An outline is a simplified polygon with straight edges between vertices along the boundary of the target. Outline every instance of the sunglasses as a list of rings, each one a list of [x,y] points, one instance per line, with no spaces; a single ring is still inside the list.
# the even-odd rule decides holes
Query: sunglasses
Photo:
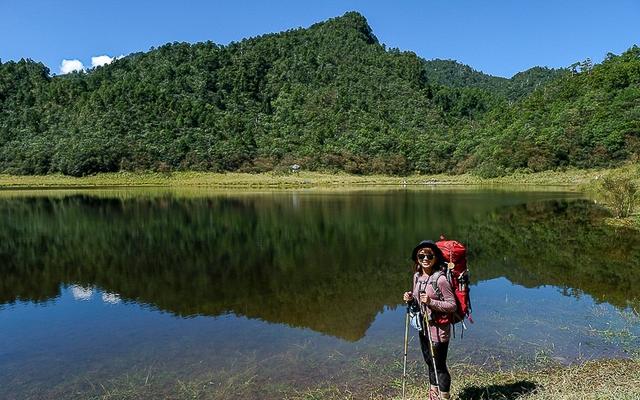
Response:
[[[432,260],[436,257],[435,256],[434,254],[419,254],[418,257],[419,260],[421,261],[425,259],[426,258],[428,260]]]

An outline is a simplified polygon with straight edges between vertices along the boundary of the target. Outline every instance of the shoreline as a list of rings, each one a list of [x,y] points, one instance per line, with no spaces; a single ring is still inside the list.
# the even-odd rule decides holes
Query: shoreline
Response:
[[[640,358],[636,350],[629,358],[608,358],[583,360],[568,364],[564,364],[544,357],[521,365],[497,369],[486,366],[461,363],[450,364],[449,369],[452,375],[451,398],[461,400],[492,400],[496,399],[549,400],[571,400],[575,399],[594,400],[635,400],[640,398]],[[362,361],[361,369],[363,378],[353,386],[319,385],[307,389],[287,398],[293,400],[319,399],[330,400],[366,398],[373,400],[401,400],[402,376],[402,366],[399,361],[392,365],[380,365],[370,360]],[[406,393],[405,400],[429,399],[426,370],[422,360],[414,359],[408,366],[406,380]]]
[[[479,399],[522,399],[533,400],[604,399],[640,399],[640,359],[636,358],[625,359],[603,359],[591,360],[569,365],[550,365],[540,368],[505,370],[490,372],[470,368],[463,372],[467,366],[453,366],[451,370],[453,378],[452,398],[464,400]],[[415,399],[428,398],[428,391],[424,382],[414,381],[410,384],[407,399]]]
[[[444,174],[432,175],[391,176],[375,175],[353,175],[345,173],[328,173],[304,171],[297,173],[239,173],[233,172],[223,173],[182,171],[169,173],[144,172],[136,173],[129,172],[103,173],[82,177],[74,177],[57,174],[49,175],[24,176],[0,174],[0,190],[23,189],[78,189],[140,187],[178,187],[243,188],[266,188],[283,189],[329,187],[343,187],[396,186],[406,187],[443,186],[556,186],[577,190],[597,182],[602,176],[616,170],[584,170],[549,171],[527,174],[522,173],[496,178],[481,178],[471,174],[457,175],[448,175]]]

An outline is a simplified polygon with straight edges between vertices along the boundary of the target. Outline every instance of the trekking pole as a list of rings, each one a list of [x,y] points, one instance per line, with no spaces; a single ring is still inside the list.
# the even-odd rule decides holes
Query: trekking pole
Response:
[[[429,320],[427,312],[427,306],[420,302],[423,314],[426,327],[427,335],[429,343],[429,348],[432,360],[432,361],[438,394],[438,399],[441,399],[438,374],[435,359],[435,353],[431,336]],[[425,293],[424,291],[420,294]]]
[[[406,371],[407,362],[408,342],[409,320],[410,316],[409,315],[409,309],[410,305],[407,303],[407,308],[405,322],[404,346],[403,366],[402,389],[402,400],[406,399],[405,398]]]

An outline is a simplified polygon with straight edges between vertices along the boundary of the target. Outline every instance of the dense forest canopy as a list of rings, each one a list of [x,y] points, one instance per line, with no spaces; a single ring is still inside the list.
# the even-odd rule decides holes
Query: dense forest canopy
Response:
[[[477,88],[484,89],[495,95],[500,95],[513,102],[527,95],[540,86],[568,72],[564,69],[552,69],[544,67],[534,67],[515,75],[510,79],[488,75],[475,70],[469,66],[457,62],[453,60],[444,60],[436,59],[423,62],[430,82],[444,86],[459,88]]]
[[[363,15],[354,12],[302,29],[260,36],[223,46],[212,43],[171,43],[145,53],[136,53],[89,71],[53,77],[45,65],[29,60],[0,63],[0,172],[18,174],[61,173],[79,176],[103,171],[146,170],[269,171],[297,163],[305,169],[389,174],[474,172],[489,177],[518,170],[535,171],[571,166],[580,167],[611,166],[635,157],[640,150],[640,49],[636,45],[621,55],[610,54],[599,66],[586,61],[566,69],[531,68],[508,79],[489,76],[452,61],[438,60],[426,61],[409,52],[389,49],[379,42]]]

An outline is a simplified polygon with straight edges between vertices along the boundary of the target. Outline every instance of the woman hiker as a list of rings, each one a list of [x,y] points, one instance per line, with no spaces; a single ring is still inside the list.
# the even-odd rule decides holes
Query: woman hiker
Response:
[[[456,302],[454,297],[453,290],[444,273],[446,264],[442,253],[433,241],[428,240],[420,242],[413,250],[411,257],[415,265],[415,273],[413,279],[413,290],[404,294],[404,302],[412,302],[419,301],[420,308],[427,314],[429,329],[422,329],[419,333],[421,349],[429,371],[429,399],[450,399],[450,393],[451,378],[446,363],[451,327],[446,315],[456,311]],[[423,326],[426,327],[423,320]]]

